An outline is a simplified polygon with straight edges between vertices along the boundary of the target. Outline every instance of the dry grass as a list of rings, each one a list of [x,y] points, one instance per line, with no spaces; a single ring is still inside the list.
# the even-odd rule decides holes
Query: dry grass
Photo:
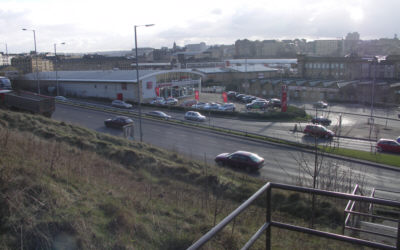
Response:
[[[228,214],[263,184],[259,180],[224,169],[218,169],[185,159],[175,154],[144,144],[140,144],[40,117],[4,111],[0,111],[0,249],[51,249],[59,247],[68,247],[72,249],[185,249],[221,219]],[[265,210],[260,206],[254,206],[239,217],[234,224],[229,226],[210,244],[204,249],[238,249],[262,223],[265,217]],[[293,236],[295,240],[278,240],[285,238],[286,232],[275,230],[273,243],[276,248],[291,248],[305,243],[296,244],[299,236]],[[318,246],[323,246],[325,241],[320,239],[314,239],[303,246],[310,248],[312,241]],[[264,245],[261,239],[253,249],[262,249]],[[278,218],[290,218],[289,214],[277,214]],[[339,247],[335,241],[332,246]]]

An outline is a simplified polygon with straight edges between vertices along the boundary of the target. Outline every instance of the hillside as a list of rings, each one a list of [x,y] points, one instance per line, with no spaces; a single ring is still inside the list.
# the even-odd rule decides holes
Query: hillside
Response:
[[[264,184],[261,180],[223,168],[218,168],[184,158],[173,152],[168,152],[155,147],[99,133],[79,127],[41,117],[7,111],[0,109],[0,249],[185,249],[246,199],[256,190]],[[251,210],[241,215],[232,227],[227,228],[205,249],[237,249],[257,230],[264,220],[266,211],[260,206],[265,201],[261,200]],[[304,235],[273,229],[275,247],[288,249],[323,248],[328,242],[334,248],[338,247],[338,242],[309,237],[304,241]],[[299,201],[298,197],[277,193],[274,200],[283,202],[278,208],[288,211],[273,216],[305,224],[290,208],[303,210],[307,203]],[[333,207],[328,214],[320,214],[321,221],[337,226],[340,216]],[[253,249],[263,249],[264,245],[261,239]],[[341,248],[348,248],[352,245],[340,245]]]

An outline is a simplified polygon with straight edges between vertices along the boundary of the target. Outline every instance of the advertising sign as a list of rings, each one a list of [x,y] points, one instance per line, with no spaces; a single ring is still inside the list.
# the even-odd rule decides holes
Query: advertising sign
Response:
[[[225,92],[222,93],[223,102],[225,102],[226,104],[227,100],[227,93]]]
[[[282,89],[281,104],[281,112],[286,112],[287,110],[287,85],[282,85]]]
[[[155,88],[156,96],[160,96],[159,87],[157,87]]]
[[[199,98],[199,92],[197,89],[195,92],[195,98],[198,102]]]

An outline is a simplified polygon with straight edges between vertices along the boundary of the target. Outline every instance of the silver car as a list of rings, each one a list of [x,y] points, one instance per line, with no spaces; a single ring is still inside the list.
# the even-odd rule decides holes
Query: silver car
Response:
[[[231,103],[227,103],[222,105],[218,108],[218,110],[223,111],[235,111],[236,107],[235,108],[235,104]]]
[[[199,121],[204,121],[202,122],[206,121],[206,117],[202,115],[198,112],[194,111],[188,111],[187,113],[186,111],[184,118],[188,120]]]
[[[124,108],[128,109],[132,108],[132,105],[125,102],[121,100],[114,100],[111,105],[114,107],[120,108]]]

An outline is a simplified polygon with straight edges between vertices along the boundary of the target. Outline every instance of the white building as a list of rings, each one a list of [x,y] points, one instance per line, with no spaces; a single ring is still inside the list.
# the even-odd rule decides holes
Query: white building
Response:
[[[61,95],[82,97],[91,97],[115,99],[121,99],[131,101],[138,102],[139,98],[139,90],[137,82],[136,70],[108,70],[106,71],[61,71],[57,73],[59,92]],[[172,96],[177,98],[194,95],[194,89],[201,89],[201,83],[203,74],[189,70],[172,70],[166,71],[144,70],[139,70],[139,82],[141,85],[141,94],[143,102],[147,102],[158,96],[167,97]],[[43,93],[55,94],[57,86],[56,76],[56,72],[39,72],[40,87]],[[17,84],[25,88],[35,90],[37,87],[36,74],[30,73],[19,79],[16,79]]]

